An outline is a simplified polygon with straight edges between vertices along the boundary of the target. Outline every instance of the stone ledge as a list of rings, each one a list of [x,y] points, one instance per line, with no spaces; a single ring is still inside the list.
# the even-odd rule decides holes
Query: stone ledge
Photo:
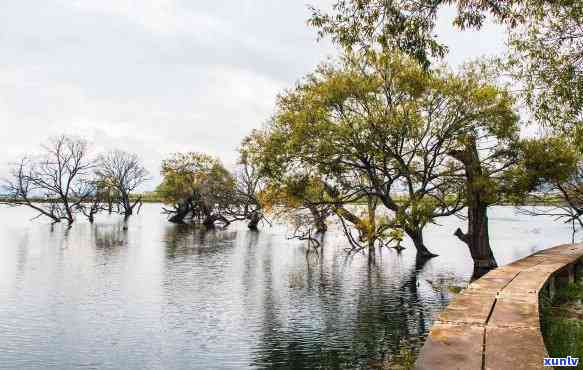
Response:
[[[583,277],[583,244],[562,245],[544,250],[492,271],[475,281],[451,302],[434,324],[416,362],[415,370],[447,370],[452,369],[477,370],[488,369],[492,370],[515,369],[543,369],[543,359],[547,354],[540,328],[539,305],[539,295],[544,289],[552,295],[556,284],[572,281]]]

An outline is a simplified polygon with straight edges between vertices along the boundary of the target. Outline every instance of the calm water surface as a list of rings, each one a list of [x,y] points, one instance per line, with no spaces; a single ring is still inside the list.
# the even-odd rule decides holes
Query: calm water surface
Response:
[[[398,357],[402,348],[419,348],[434,319],[452,297],[450,286],[464,286],[471,276],[472,266],[468,251],[451,233],[463,222],[455,218],[442,219],[439,226],[429,226],[426,235],[427,247],[440,256],[422,265],[415,262],[415,253],[412,246],[399,254],[393,250],[384,250],[370,266],[365,255],[346,258],[344,239],[333,233],[328,234],[322,255],[307,257],[302,243],[285,239],[286,226],[267,227],[258,233],[247,231],[244,225],[234,225],[228,230],[203,233],[191,227],[168,224],[160,213],[160,205],[148,204],[126,226],[118,216],[101,216],[94,225],[81,222],[69,229],[28,221],[34,214],[26,209],[0,208],[0,369],[173,369],[306,368],[367,368]],[[569,227],[544,218],[532,218],[516,214],[511,207],[497,207],[490,212],[492,240],[498,263],[505,264],[534,252],[569,240]]]

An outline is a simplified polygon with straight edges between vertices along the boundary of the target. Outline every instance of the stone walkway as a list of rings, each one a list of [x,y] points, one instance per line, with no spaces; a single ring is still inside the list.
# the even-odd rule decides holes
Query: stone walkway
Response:
[[[557,285],[561,285],[573,280],[583,278],[583,244],[576,245],[563,245],[541,251],[525,258],[492,271],[475,281],[451,302],[434,324],[416,362],[415,370],[446,370],[461,369],[465,370],[548,369],[543,366],[543,358],[547,356],[540,329],[539,306],[539,292],[552,295]]]

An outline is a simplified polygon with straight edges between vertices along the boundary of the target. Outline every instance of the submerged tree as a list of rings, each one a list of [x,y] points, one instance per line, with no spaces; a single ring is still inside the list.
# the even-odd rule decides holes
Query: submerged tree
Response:
[[[191,152],[187,153],[176,153],[169,159],[162,161],[162,172],[163,180],[157,190],[166,204],[170,204],[174,208],[165,210],[170,215],[169,222],[182,223],[187,219],[201,223],[208,228],[213,228],[217,222],[225,226],[233,222],[233,204],[237,205],[236,183],[234,178],[217,159],[205,154]]]
[[[478,277],[497,266],[490,244],[487,211],[490,206],[501,203],[512,193],[508,186],[508,180],[516,166],[518,158],[519,134],[519,121],[514,109],[514,99],[508,90],[491,84],[497,78],[482,64],[468,65],[460,77],[456,78],[458,86],[457,93],[460,102],[458,115],[467,117],[458,126],[453,134],[457,136],[457,145],[447,153],[462,164],[465,181],[465,203],[467,207],[468,226],[466,234],[459,227],[454,234],[468,246],[474,262],[474,276]]]
[[[91,195],[83,202],[77,206],[77,210],[83,214],[91,224],[95,221],[95,216],[99,213],[105,209],[105,205],[104,201],[105,199],[103,195],[101,183],[98,179],[87,180],[91,189],[90,191]]]
[[[261,194],[264,190],[266,185],[265,177],[261,174],[260,169],[252,159],[253,154],[257,149],[253,146],[257,144],[251,135],[243,140],[241,147],[239,149],[240,156],[237,170],[235,176],[237,198],[233,213],[240,218],[248,220],[248,228],[252,230],[257,230],[260,222],[266,219],[261,198]]]
[[[270,158],[288,158],[283,168],[313,169],[324,181],[326,194],[333,200],[340,194],[351,194],[353,198],[370,197],[369,202],[377,199],[393,215],[384,224],[385,231],[400,228],[412,239],[419,256],[428,257],[433,255],[426,247],[423,238],[423,228],[437,218],[458,213],[469,201],[476,201],[479,221],[472,217],[471,227],[477,227],[477,234],[482,235],[485,207],[493,202],[487,199],[477,185],[508,167],[509,148],[506,143],[514,140],[518,127],[511,97],[505,90],[482,82],[470,76],[456,76],[439,69],[427,74],[417,63],[396,53],[378,53],[370,51],[361,56],[347,55],[340,66],[324,65],[295,88],[280,97],[275,121],[270,129],[274,138],[281,138],[275,147],[280,153]],[[488,243],[476,245],[468,235],[468,244],[479,265],[495,266]],[[479,157],[465,158],[465,154],[475,154],[480,151]],[[493,150],[492,144],[499,144],[498,150]]]
[[[115,150],[102,155],[98,159],[97,175],[99,179],[96,183],[100,184],[100,190],[111,199],[112,192],[116,195],[117,201],[121,207],[121,213],[126,217],[132,215],[136,206],[141,205],[141,196],[132,201],[131,197],[133,192],[148,179],[148,172],[144,167],[136,154]]]
[[[270,129],[264,130],[255,130],[244,139],[246,159],[258,172],[264,183],[258,195],[264,211],[271,214],[277,218],[285,220],[293,220],[298,225],[297,229],[308,230],[310,235],[326,233],[328,226],[326,222],[331,213],[331,206],[324,201],[322,183],[317,177],[312,176],[307,172],[287,165],[291,163],[280,149],[280,139]],[[305,214],[300,217],[296,217],[298,212]]]
[[[273,131],[286,140],[280,147],[303,166],[316,169],[329,184],[325,189],[330,197],[335,195],[331,190],[340,189],[360,197],[366,194],[379,198],[388,209],[394,212],[395,222],[411,236],[421,256],[432,256],[424,245],[421,230],[430,219],[425,216],[433,213],[435,202],[419,192],[408,198],[396,199],[396,188],[416,193],[418,175],[426,169],[412,168],[424,162],[416,162],[416,148],[422,149],[420,139],[416,144],[413,135],[407,135],[407,131],[432,134],[431,130],[424,130],[410,118],[417,118],[414,103],[420,92],[421,80],[428,77],[411,65],[406,65],[404,59],[395,60],[393,65],[386,69],[392,76],[369,70],[357,58],[345,58],[342,68],[323,66],[295,89],[280,97]],[[388,63],[385,56],[383,61],[370,59],[366,62]],[[452,210],[443,209],[445,213],[458,211],[454,201]],[[434,167],[437,162],[425,160],[425,165]],[[399,83],[406,80],[411,82],[406,84]],[[363,177],[369,181],[361,181]]]
[[[294,226],[290,238],[308,241],[311,246],[320,246],[319,240],[328,229],[328,220],[332,215],[340,221],[342,228],[350,243],[353,251],[361,250],[365,248],[372,249],[377,241],[381,240],[380,236],[386,225],[376,229],[375,214],[360,215],[347,209],[347,205],[367,196],[351,190],[346,191],[330,178],[325,176],[315,167],[311,166],[295,157],[294,153],[287,151],[284,145],[285,139],[272,123],[262,131],[255,131],[249,136],[249,140],[254,140],[256,144],[251,158],[266,179],[266,186],[261,193],[261,197],[265,210],[280,219],[285,221]],[[353,236],[353,230],[358,236]]]
[[[74,221],[76,212],[81,204],[91,197],[93,190],[92,182],[87,178],[92,172],[94,165],[88,156],[88,144],[83,140],[62,135],[51,139],[42,146],[42,151],[39,155],[26,157],[12,167],[10,178],[5,180],[4,188],[8,195],[8,204],[15,206],[27,206],[37,211],[42,216],[49,218],[54,222],[65,221],[71,225]],[[39,198],[43,202],[36,202]]]

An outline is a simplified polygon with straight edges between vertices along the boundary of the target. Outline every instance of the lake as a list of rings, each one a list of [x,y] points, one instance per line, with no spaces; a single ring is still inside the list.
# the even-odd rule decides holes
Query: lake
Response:
[[[169,224],[160,212],[160,204],[145,204],[140,214],[132,217],[125,228],[121,216],[100,215],[94,225],[80,221],[69,230],[63,225],[51,226],[40,221],[29,221],[35,214],[28,209],[0,207],[0,369],[190,369],[289,368],[373,368],[387,362],[401,360],[419,349],[434,319],[453,297],[455,288],[466,286],[472,274],[472,263],[467,248],[451,234],[464,222],[454,217],[437,220],[441,224],[428,226],[425,236],[426,246],[440,257],[416,265],[414,247],[405,241],[405,251],[383,250],[371,266],[365,255],[346,256],[346,244],[340,235],[330,231],[320,255],[306,255],[303,242],[286,239],[286,226],[263,227],[260,232],[250,232],[240,223],[225,230],[202,232],[191,226]],[[494,207],[490,212],[491,241],[499,264],[505,264],[545,248],[570,241],[570,228],[545,217],[535,218],[518,214],[510,207]]]

